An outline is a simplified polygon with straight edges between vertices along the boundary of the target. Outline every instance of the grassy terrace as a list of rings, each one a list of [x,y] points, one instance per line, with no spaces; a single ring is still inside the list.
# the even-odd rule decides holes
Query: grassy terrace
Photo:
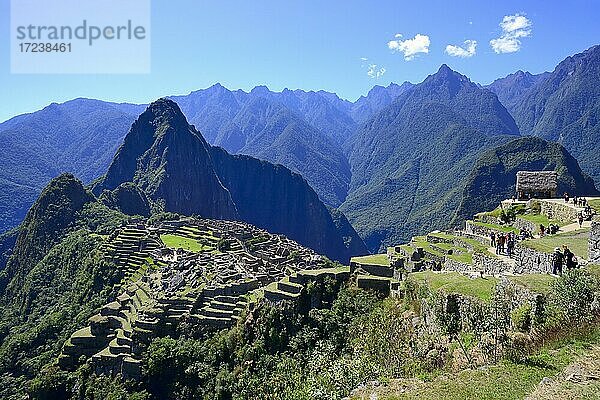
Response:
[[[198,252],[211,249],[211,247],[203,245],[196,240],[188,238],[178,235],[169,234],[165,234],[160,236],[162,241],[167,247],[176,249],[179,248],[193,252]]]
[[[309,270],[309,269],[300,271],[298,271],[304,275],[313,276],[329,273],[338,274],[336,273],[350,272],[350,270],[348,266],[342,266],[338,267],[318,269]]]
[[[492,229],[506,233],[511,232],[518,234],[520,233],[520,229],[510,226],[496,224],[480,222],[478,221],[472,221],[473,225],[487,228]]]
[[[427,236],[430,236],[446,240],[459,240],[473,248],[474,252],[478,252],[483,253],[488,251],[487,247],[478,241],[471,238],[453,235],[447,233],[441,232],[434,232],[436,233],[431,233]]]
[[[535,239],[530,239],[522,242],[523,245],[535,250],[547,253],[552,253],[556,247],[562,247],[566,243],[571,250],[575,255],[581,258],[587,259],[588,255],[588,245],[589,229],[581,229],[575,231],[553,235],[547,235],[541,238]]]
[[[362,264],[369,264],[376,265],[389,266],[390,264],[387,254],[376,254],[374,255],[370,255],[358,257],[353,257],[350,261],[355,262]]]
[[[509,276],[508,279],[513,282],[526,288],[533,292],[543,294],[548,294],[552,283],[556,279],[552,276],[547,274],[522,274],[524,275]]]
[[[588,203],[596,212],[596,213],[600,213],[600,199],[595,199],[593,200],[589,200]]]
[[[472,279],[462,274],[455,272],[435,273],[431,271],[425,271],[409,274],[409,278],[413,279],[419,283],[427,285],[433,290],[443,290],[449,293],[455,293],[475,297],[485,302],[489,302],[493,291],[498,281],[496,278],[486,277],[488,278],[478,278]]]
[[[537,226],[541,224],[547,226],[550,224],[554,224],[559,226],[563,226],[568,224],[568,222],[553,220],[548,219],[547,215],[539,214],[524,214],[516,217],[533,223]]]
[[[384,400],[417,399],[424,400],[430,400],[443,398],[447,400],[480,399],[522,399],[532,392],[543,378],[556,376],[568,366],[582,356],[593,357],[597,350],[593,350],[593,346],[600,344],[600,330],[597,328],[590,333],[579,335],[567,340],[561,340],[550,345],[522,362],[502,361],[498,364],[483,368],[463,371],[457,374],[443,374],[423,380],[409,380],[391,383],[390,388],[381,389],[377,398]],[[597,399],[600,384],[596,380],[589,383],[576,386],[567,382],[563,388],[565,395],[561,395],[542,398]]]

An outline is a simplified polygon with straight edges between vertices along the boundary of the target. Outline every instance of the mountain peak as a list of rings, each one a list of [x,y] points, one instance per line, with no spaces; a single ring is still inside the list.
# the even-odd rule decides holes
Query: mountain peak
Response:
[[[455,72],[445,63],[441,65],[437,72],[438,73],[450,73]]]
[[[258,85],[252,89],[250,93],[252,94],[259,95],[265,95],[270,93],[270,91],[267,86],[263,85]]]
[[[140,116],[137,122],[144,123],[149,123],[151,126],[156,127],[164,125],[170,125],[185,126],[187,125],[187,121],[181,110],[176,102],[167,98],[160,98],[150,104]]]

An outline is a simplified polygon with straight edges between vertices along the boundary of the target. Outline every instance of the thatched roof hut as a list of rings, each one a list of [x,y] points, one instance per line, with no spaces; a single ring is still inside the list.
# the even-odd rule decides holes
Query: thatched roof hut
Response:
[[[558,186],[558,177],[556,171],[518,171],[517,174],[516,191],[519,199],[538,198],[549,198],[556,197]]]

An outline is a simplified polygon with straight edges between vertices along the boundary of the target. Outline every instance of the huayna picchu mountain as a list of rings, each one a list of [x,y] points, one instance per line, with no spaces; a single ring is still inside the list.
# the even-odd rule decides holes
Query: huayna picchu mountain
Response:
[[[219,148],[210,146],[194,126],[189,125],[176,103],[167,99],[160,99],[149,106],[134,123],[117,153],[105,176],[95,184],[93,191],[99,196],[103,190],[112,190],[126,182],[132,182],[140,188],[154,204],[155,209],[189,215],[197,215],[208,218],[244,220],[275,233],[281,233],[335,260],[347,261],[351,254],[345,243],[352,243],[355,250],[367,251],[355,231],[350,241],[344,239],[338,231],[330,213],[313,190],[301,176],[280,165],[276,165],[247,156],[234,156]]]

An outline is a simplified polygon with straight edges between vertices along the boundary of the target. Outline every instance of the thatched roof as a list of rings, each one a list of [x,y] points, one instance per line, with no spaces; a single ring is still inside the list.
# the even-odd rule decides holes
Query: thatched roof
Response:
[[[557,173],[554,171],[517,171],[517,181],[516,185],[517,191],[557,191]]]

